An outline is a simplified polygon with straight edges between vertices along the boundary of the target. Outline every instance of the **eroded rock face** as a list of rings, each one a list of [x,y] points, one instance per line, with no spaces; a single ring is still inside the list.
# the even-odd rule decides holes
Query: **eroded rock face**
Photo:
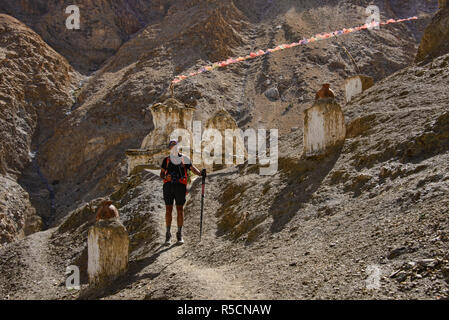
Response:
[[[449,39],[449,7],[445,4],[441,4],[442,9],[435,15],[431,22],[427,27],[424,33],[416,58],[416,62],[428,62],[437,57],[445,54],[449,52],[449,42],[446,40]]]
[[[73,102],[73,92],[76,75],[66,60],[52,49],[33,31],[17,20],[6,15],[0,14],[0,71],[2,78],[0,85],[0,129],[2,136],[0,143],[1,157],[0,163],[11,170],[23,168],[30,158],[31,142],[34,133],[39,123],[38,143],[50,136],[57,121],[63,117]]]
[[[4,244],[20,239],[35,232],[40,231],[42,225],[42,221],[40,217],[36,215],[36,211],[31,204],[29,197],[25,190],[13,179],[0,175],[0,247]]]
[[[113,220],[101,220],[94,225],[89,231],[88,238],[88,267],[89,283],[94,286],[100,286],[114,280],[127,271],[128,263],[129,238],[126,229],[120,221],[112,219]]]
[[[164,16],[171,2],[167,0],[149,1],[139,0],[127,1],[123,0],[115,1],[99,0],[101,1],[82,0],[75,3],[68,3],[62,0],[52,1],[41,0],[33,1],[4,0],[0,5],[0,12],[4,12],[17,18],[33,28],[48,43],[67,58],[76,69],[84,73],[95,70],[108,58],[114,54],[123,43],[129,39],[130,35],[134,34],[150,21],[157,20]],[[69,16],[66,12],[66,8],[72,4],[78,5],[80,12],[80,30],[67,30],[66,25],[66,20]]]
[[[36,215],[36,211],[31,204],[30,198],[26,192],[17,182],[23,171],[37,155],[41,143],[51,136],[56,123],[63,118],[73,102],[73,93],[78,77],[67,61],[46,44],[36,33],[14,18],[0,13],[0,72],[1,76],[0,89],[0,177],[2,181],[1,194],[5,197],[2,203],[0,213],[4,215],[3,220],[4,224],[0,228],[1,238],[0,242],[7,242],[39,230],[42,223]]]
[[[304,112],[304,155],[309,156],[315,156],[325,154],[328,149],[339,145],[344,141],[346,134],[344,115],[340,106],[336,103],[334,99],[320,99],[315,102],[315,104]]]

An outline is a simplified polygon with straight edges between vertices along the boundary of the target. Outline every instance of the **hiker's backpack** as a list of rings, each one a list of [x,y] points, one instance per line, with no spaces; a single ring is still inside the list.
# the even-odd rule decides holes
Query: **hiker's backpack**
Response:
[[[182,155],[181,159],[182,165],[184,169],[184,177],[179,178],[178,181],[178,182],[187,186],[188,182],[188,176],[186,167],[184,162],[184,158]],[[169,164],[170,160],[170,157],[167,157],[166,163],[167,171],[168,169]],[[164,179],[164,184],[170,181]],[[171,181],[172,183],[173,181],[173,180]]]

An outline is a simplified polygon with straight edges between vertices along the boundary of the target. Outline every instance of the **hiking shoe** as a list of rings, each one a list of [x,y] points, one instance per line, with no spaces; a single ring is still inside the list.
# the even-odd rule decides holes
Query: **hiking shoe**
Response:
[[[171,233],[167,232],[166,234],[166,238],[165,245],[170,245],[171,238],[171,236],[172,238]]]
[[[178,244],[184,244],[184,239],[183,241],[182,233],[178,232],[177,231],[177,235],[176,233]]]

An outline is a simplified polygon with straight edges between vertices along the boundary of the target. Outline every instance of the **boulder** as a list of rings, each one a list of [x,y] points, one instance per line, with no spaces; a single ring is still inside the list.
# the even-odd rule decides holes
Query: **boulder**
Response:
[[[277,88],[275,87],[273,87],[265,91],[265,93],[264,93],[267,98],[271,100],[278,100],[280,98],[280,94]]]
[[[415,60],[417,63],[422,62],[429,62],[435,58],[443,55],[449,52],[449,43],[447,40],[449,37],[449,7],[447,6],[448,0],[440,1],[440,8],[442,8],[433,18],[431,22],[426,28],[419,47]]]

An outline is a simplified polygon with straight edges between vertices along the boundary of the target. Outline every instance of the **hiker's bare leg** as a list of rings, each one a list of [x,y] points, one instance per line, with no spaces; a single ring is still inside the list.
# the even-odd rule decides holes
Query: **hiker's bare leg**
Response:
[[[183,227],[184,215],[183,206],[176,206],[177,212],[177,223],[178,227]]]
[[[168,206],[167,204],[166,209],[166,225],[168,227],[166,228],[171,227],[172,221],[172,216],[173,206]]]
[[[171,234],[170,230],[172,222],[172,217],[173,205],[166,205],[166,228],[167,226],[166,235],[166,243],[168,246],[169,242],[170,244]]]
[[[182,230],[184,219],[184,213],[183,206],[176,206],[177,212],[177,221],[178,229],[177,236],[178,244],[183,244],[184,242],[182,235]]]

